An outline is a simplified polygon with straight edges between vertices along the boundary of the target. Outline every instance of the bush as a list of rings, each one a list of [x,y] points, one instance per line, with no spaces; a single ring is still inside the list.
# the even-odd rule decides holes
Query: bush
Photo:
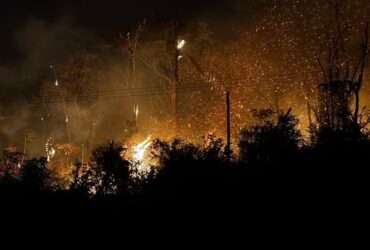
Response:
[[[282,165],[287,160],[294,157],[299,152],[299,146],[302,141],[301,133],[297,129],[298,120],[293,116],[290,111],[283,115],[279,115],[276,122],[266,119],[261,124],[244,129],[241,131],[239,144],[240,152],[240,160],[243,162],[255,167],[262,166],[276,167]]]
[[[48,177],[47,162],[46,158],[39,158],[41,159],[36,159],[28,160],[24,165],[21,170],[21,179],[23,184],[28,190],[33,191],[39,191],[43,190],[46,186],[47,181]]]
[[[123,159],[122,154],[124,148],[119,144],[113,142],[99,147],[93,151],[91,161],[91,165],[86,177],[84,178],[94,182],[94,186],[96,194],[122,194],[126,193],[128,188],[129,170],[129,162]]]
[[[231,164],[225,153],[225,149],[222,140],[210,135],[207,139],[207,143],[202,146],[192,144],[176,139],[169,143],[157,140],[154,144],[155,155],[158,159],[160,167],[155,179],[151,183],[150,189],[162,195],[170,194],[174,197],[178,195],[181,197],[186,194],[188,196],[193,198],[201,196],[206,193],[211,196],[219,193],[221,189],[225,190],[229,186],[224,182],[228,181],[229,174],[232,170]]]

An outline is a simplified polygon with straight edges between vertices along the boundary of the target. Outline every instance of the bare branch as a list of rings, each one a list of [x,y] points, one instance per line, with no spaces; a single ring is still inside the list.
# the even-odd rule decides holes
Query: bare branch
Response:
[[[153,71],[156,75],[169,83],[169,85],[171,85],[173,81],[170,77],[163,73],[154,65],[150,63],[147,62],[150,60],[146,60],[142,55],[140,58],[139,56],[140,61],[147,67]]]
[[[322,64],[322,63],[319,57],[317,57],[317,60],[322,72],[324,77],[324,81],[327,82],[329,80],[327,76],[326,71],[323,65]]]

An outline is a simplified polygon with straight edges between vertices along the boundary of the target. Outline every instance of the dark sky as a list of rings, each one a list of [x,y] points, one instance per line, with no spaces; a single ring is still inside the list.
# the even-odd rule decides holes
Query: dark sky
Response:
[[[252,14],[257,2],[261,3],[266,1],[264,0],[255,1],[251,0],[186,0],[182,1],[172,0],[133,0],[129,1],[121,0],[73,0],[53,1],[41,0],[35,1],[23,0],[1,1],[0,10],[0,23],[1,47],[0,52],[1,56],[0,63],[5,63],[16,58],[16,47],[13,43],[13,35],[16,30],[25,25],[28,20],[32,18],[48,22],[52,22],[63,17],[71,18],[75,24],[101,36],[108,37],[114,36],[116,32],[128,29],[140,20],[144,18],[161,19],[169,19],[176,17],[184,21],[187,21],[201,17],[206,20],[217,20],[221,21],[238,15],[241,10],[247,10]]]
[[[118,23],[130,22],[142,17],[155,15],[160,16],[170,16],[176,13],[184,17],[190,17],[193,15],[197,15],[201,12],[206,12],[211,9],[215,12],[225,11],[230,5],[230,1],[220,0],[206,0],[198,1],[190,0],[184,1],[162,0],[139,0],[131,1],[119,0],[121,1],[113,0],[102,1],[100,0],[87,0],[39,1],[14,0],[2,3],[1,9],[3,18],[7,19],[8,24],[19,23],[30,17],[36,17],[44,19],[51,20],[59,16],[68,15],[74,17],[79,22],[84,25],[91,26],[98,28],[121,25]]]

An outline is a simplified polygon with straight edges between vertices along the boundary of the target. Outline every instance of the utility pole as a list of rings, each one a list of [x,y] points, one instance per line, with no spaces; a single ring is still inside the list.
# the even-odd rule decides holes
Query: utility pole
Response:
[[[311,128],[313,124],[312,117],[312,109],[310,104],[308,100],[306,102],[307,107],[307,111],[309,126],[309,128]]]
[[[134,117],[134,128],[136,134],[138,131],[138,124],[139,110],[139,106],[138,104],[134,104],[134,111],[133,109]]]
[[[229,161],[231,158],[231,108],[230,103],[231,105],[230,97],[230,93],[228,90],[226,93],[226,115],[227,139],[226,151],[226,155]]]
[[[184,47],[186,43],[186,41],[179,38],[179,33],[180,27],[178,21],[173,24],[172,30],[173,29],[170,35],[168,42],[169,48],[169,52],[172,54],[173,58],[172,68],[173,72],[173,76],[170,77],[174,80],[172,80],[170,88],[171,102],[172,107],[173,105],[174,124],[175,130],[175,134],[179,133],[178,132],[178,87],[180,83],[179,62],[181,58],[182,57],[181,52]]]
[[[136,53],[137,45],[138,39],[137,41],[138,33],[136,32],[133,40],[130,33],[127,33],[127,41],[128,45],[129,65],[129,81],[128,83],[130,88],[134,86],[134,87],[138,87],[136,85]]]
[[[97,121],[95,120],[91,120],[91,122],[90,126],[88,139],[86,147],[86,151],[89,152],[90,152],[93,147],[94,147],[95,141],[95,134],[97,123]]]
[[[24,143],[23,152],[21,164],[22,166],[25,160],[25,158],[27,154],[28,138],[29,136],[27,132],[26,133],[24,137]]]
[[[129,87],[132,88],[132,87],[137,88],[137,83],[138,83],[136,71],[137,51],[140,36],[143,31],[146,24],[146,20],[143,21],[143,22],[139,24],[137,28],[133,37],[132,37],[130,33],[127,33],[127,35],[126,39],[128,44],[129,66]],[[136,98],[133,98],[134,106],[133,104],[134,113],[135,133],[138,132],[137,122],[138,118],[139,109],[139,105],[137,102]]]
[[[175,130],[175,134],[177,137],[178,133],[178,95],[179,75],[179,61],[180,49],[178,44],[179,36],[178,25],[177,21],[174,25],[173,29],[173,37],[171,38],[172,42],[172,46],[174,47],[173,62],[173,76],[174,80],[173,83],[171,97],[172,95],[172,103],[174,111],[174,119],[175,125],[174,123]]]
[[[26,131],[26,134],[24,136],[24,141],[23,154],[26,155],[27,153],[28,135]]]
[[[84,153],[85,147],[85,145],[83,144],[80,146],[82,147],[81,154],[81,165],[84,166],[84,160],[85,154],[84,156],[85,151]]]

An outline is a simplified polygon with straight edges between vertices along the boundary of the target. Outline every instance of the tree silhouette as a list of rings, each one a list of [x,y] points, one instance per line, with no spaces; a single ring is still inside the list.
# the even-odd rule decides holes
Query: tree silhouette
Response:
[[[158,140],[154,142],[153,146],[155,154],[159,161],[160,165],[159,170],[155,177],[149,185],[150,192],[154,192],[157,195],[178,199],[201,199],[201,197],[217,197],[221,192],[221,190],[227,190],[226,180],[228,180],[228,174],[232,169],[226,156],[223,141],[213,136],[208,139],[206,144],[202,146],[187,143],[179,139],[176,139],[169,143]]]
[[[24,165],[21,170],[21,177],[22,183],[27,189],[28,190],[32,192],[39,192],[46,188],[46,184],[48,176],[47,163],[47,162],[46,158],[41,158],[39,159],[34,159],[27,161]]]
[[[124,149],[121,145],[114,142],[99,147],[93,151],[91,160],[91,164],[90,169],[88,174],[90,178],[95,180],[95,188],[97,194],[123,194],[127,192],[128,185],[129,171],[129,162],[122,158],[122,153]]]
[[[258,125],[243,129],[240,135],[240,141],[239,145],[240,149],[240,158],[242,162],[245,162],[254,167],[260,166],[271,167],[277,167],[287,160],[295,156],[299,149],[299,145],[302,140],[300,132],[297,129],[298,120],[292,115],[290,110],[285,114],[280,114],[277,119],[277,121],[272,121],[268,119],[274,112],[263,110],[261,112],[257,112],[255,115],[261,119],[263,119],[262,123]]]

